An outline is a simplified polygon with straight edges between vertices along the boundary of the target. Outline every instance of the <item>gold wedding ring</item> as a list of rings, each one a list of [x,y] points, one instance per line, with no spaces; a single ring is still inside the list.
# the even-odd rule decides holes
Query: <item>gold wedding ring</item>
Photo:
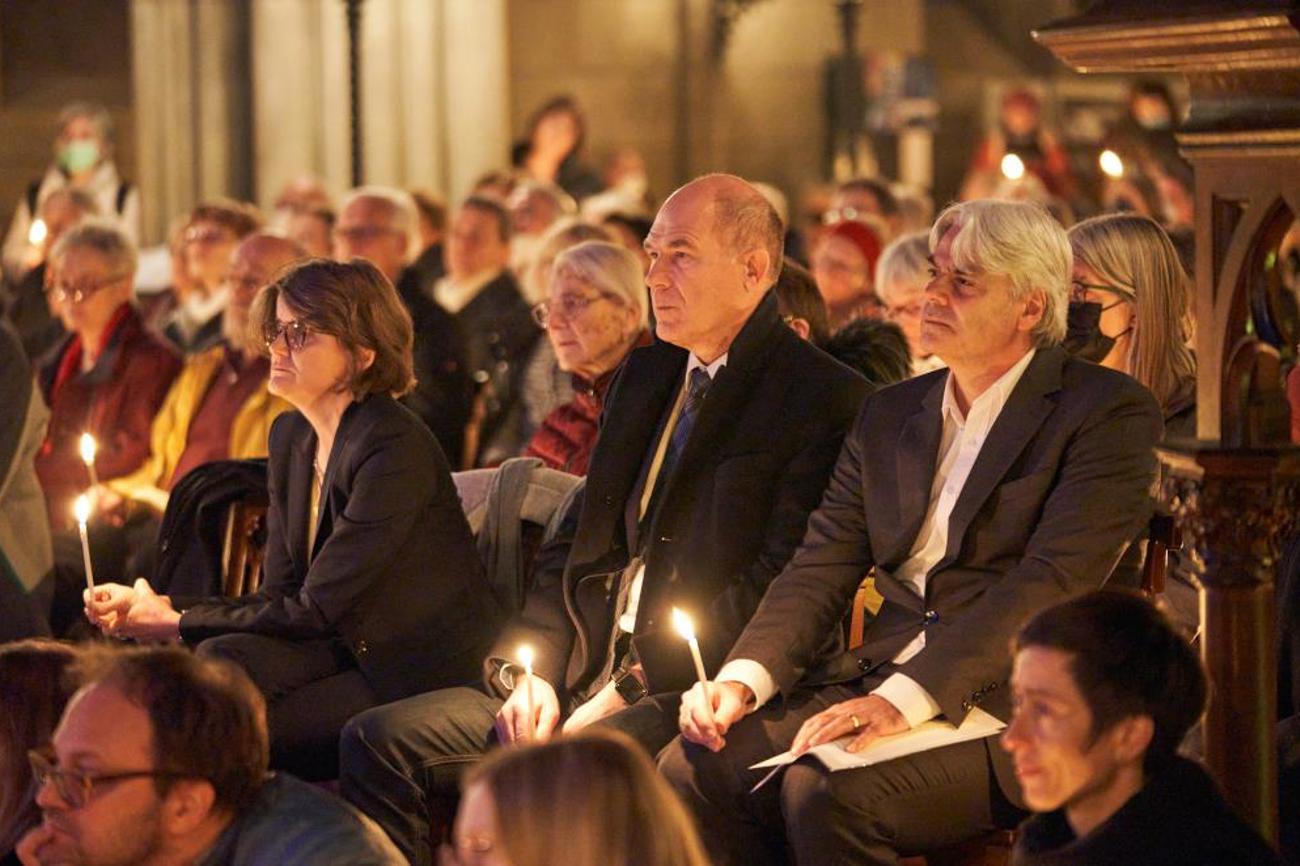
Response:
[[[858,731],[861,727],[861,722],[855,714],[850,714],[850,719],[852,723],[854,732]]]

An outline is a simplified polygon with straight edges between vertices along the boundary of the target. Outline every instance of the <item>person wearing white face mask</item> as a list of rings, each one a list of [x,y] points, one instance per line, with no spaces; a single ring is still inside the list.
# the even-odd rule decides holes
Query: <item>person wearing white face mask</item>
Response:
[[[39,217],[41,204],[54,191],[67,187],[81,189],[93,195],[100,214],[113,217],[132,242],[138,242],[140,222],[140,198],[138,190],[131,184],[122,179],[113,161],[113,134],[111,117],[104,107],[93,103],[77,102],[64,107],[59,116],[59,131],[54,143],[54,161],[40,179],[35,180],[27,187],[17,203],[3,246],[3,272],[6,280],[15,284],[38,260],[47,228]]]

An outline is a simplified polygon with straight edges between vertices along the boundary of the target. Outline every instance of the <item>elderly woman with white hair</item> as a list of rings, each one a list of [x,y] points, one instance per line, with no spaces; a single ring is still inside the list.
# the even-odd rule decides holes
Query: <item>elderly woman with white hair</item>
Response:
[[[563,252],[555,259],[545,299],[533,308],[534,317],[546,331],[561,369],[573,375],[574,399],[557,407],[545,418],[524,450],[524,456],[540,457],[550,467],[585,476],[598,431],[598,421],[613,373],[634,347],[648,343],[648,313],[643,271],[635,254],[614,243],[588,240]]]
[[[912,360],[911,376],[915,376],[945,367],[944,362],[922,346],[920,335],[926,285],[930,279],[929,230],[907,234],[897,238],[885,248],[876,266],[875,283],[877,293],[884,307],[885,318],[897,324],[906,337]]]

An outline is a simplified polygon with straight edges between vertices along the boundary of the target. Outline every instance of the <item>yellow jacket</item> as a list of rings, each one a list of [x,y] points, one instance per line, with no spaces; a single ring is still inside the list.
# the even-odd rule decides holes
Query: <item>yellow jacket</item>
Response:
[[[188,359],[168,393],[151,426],[151,452],[145,463],[133,473],[106,482],[105,486],[129,500],[148,505],[159,513],[165,510],[168,494],[162,487],[171,477],[186,446],[190,427],[198,407],[223,360],[227,350],[224,344],[215,346]],[[240,409],[231,426],[230,459],[242,459],[267,456],[269,430],[276,417],[292,407],[287,401],[272,395],[264,387],[257,390]]]

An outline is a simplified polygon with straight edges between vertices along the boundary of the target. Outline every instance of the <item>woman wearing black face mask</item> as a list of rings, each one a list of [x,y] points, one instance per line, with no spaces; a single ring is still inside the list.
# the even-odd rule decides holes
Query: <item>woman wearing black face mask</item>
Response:
[[[1188,345],[1192,326],[1189,305],[1189,283],[1175,249],[1165,232],[1152,219],[1132,214],[1110,214],[1083,221],[1068,230],[1075,261],[1065,347],[1077,355],[1133,376],[1154,394],[1164,410],[1167,437],[1195,436],[1195,359]]]

